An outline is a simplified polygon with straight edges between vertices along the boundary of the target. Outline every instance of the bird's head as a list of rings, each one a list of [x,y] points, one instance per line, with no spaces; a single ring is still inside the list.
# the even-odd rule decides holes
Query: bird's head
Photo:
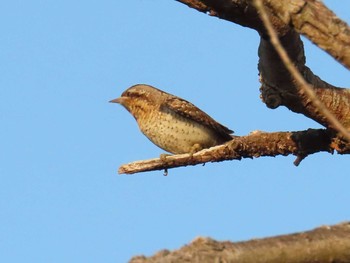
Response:
[[[153,108],[161,102],[164,92],[157,89],[151,86],[143,84],[138,84],[129,88],[122,93],[121,97],[114,99],[108,102],[114,103],[118,103],[125,107],[136,119],[142,114],[143,114],[148,110]]]

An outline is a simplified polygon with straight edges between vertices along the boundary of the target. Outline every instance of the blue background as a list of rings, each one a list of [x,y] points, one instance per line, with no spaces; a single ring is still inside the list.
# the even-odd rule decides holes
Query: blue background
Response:
[[[115,1],[51,1],[2,1],[0,5],[0,94],[1,98],[0,109],[0,261],[8,262],[125,262],[136,254],[150,255],[163,248],[176,249],[199,236],[209,236],[216,239],[237,241],[307,230],[325,224],[333,224],[350,219],[349,157],[320,153],[309,157],[298,167],[293,166],[294,156],[224,162],[170,170],[166,178],[161,171],[132,175],[117,175],[117,169],[121,164],[137,160],[158,157],[163,151],[152,144],[140,133],[134,120],[124,108],[107,102],[117,97],[128,87],[137,83],[147,83],[189,100],[241,136],[255,130],[272,131],[302,130],[321,126],[284,108],[270,110],[260,101],[257,65],[258,34],[254,31],[198,12],[175,1],[153,0]],[[349,82],[348,71],[315,46],[305,41],[307,63],[316,74],[333,85],[346,86]],[[349,22],[350,1],[323,1],[343,19]]]

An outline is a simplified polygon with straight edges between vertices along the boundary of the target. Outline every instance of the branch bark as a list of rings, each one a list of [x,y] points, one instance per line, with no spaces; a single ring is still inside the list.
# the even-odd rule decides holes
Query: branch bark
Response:
[[[150,257],[138,256],[131,259],[129,263],[155,263],[159,262],[166,263],[200,262],[201,263],[212,262],[267,263],[278,263],[282,262],[287,263],[299,263],[326,262],[341,263],[350,262],[350,222],[344,223],[332,226],[323,226],[310,231],[295,234],[285,235],[268,238],[233,243],[228,241],[223,242],[219,242],[209,238],[198,238],[189,244],[177,250],[173,251],[163,250]]]
[[[200,151],[192,155],[186,154],[168,156],[165,158],[158,158],[147,160],[138,161],[123,165],[119,168],[118,173],[123,174],[130,174],[148,171],[159,170],[166,170],[172,168],[190,165],[204,164],[208,162],[219,162],[227,160],[240,160],[243,158],[255,158],[263,156],[269,156],[273,157],[279,155],[286,156],[292,154],[298,157],[295,162],[296,166],[307,156],[311,154],[324,151],[331,152],[335,150],[339,153],[344,154],[350,152],[350,149],[347,144],[332,135],[328,130],[318,129],[310,129],[305,131],[291,132],[279,132],[269,133],[258,131],[246,136],[237,137],[225,144]]]
[[[314,0],[299,0],[295,1],[285,0],[264,0],[269,10],[270,19],[283,45],[292,61],[306,80],[313,88],[318,97],[325,106],[340,122],[345,127],[350,129],[350,93],[348,89],[336,87],[322,80],[317,76],[305,65],[306,61],[303,45],[298,32],[303,34],[321,48],[325,50],[344,65],[350,69],[350,29],[347,24],[338,18],[321,2]],[[273,109],[281,106],[285,106],[294,112],[303,114],[328,128],[332,128],[326,119],[313,105],[307,97],[299,93],[295,81],[276,52],[253,4],[253,0],[176,0],[200,11],[254,29],[260,34],[261,38],[259,49],[259,69],[261,84],[261,97],[268,107]]]
[[[267,0],[266,3],[271,9],[273,13],[277,15],[284,23],[292,26],[298,33],[302,34],[315,44],[324,50],[350,70],[350,30],[348,25],[340,19],[320,1],[316,0],[296,0],[292,1],[288,0]]]
[[[272,20],[275,28],[280,36],[284,36],[292,28],[297,32],[304,35],[316,45],[323,49],[350,70],[350,52],[349,48],[350,42],[350,29],[348,25],[340,19],[320,1],[316,0],[264,0],[265,5],[270,8]],[[243,26],[251,28],[266,36],[266,31],[253,5],[253,0],[175,0],[197,10]]]
[[[269,35],[271,44],[273,45],[280,58],[292,77],[295,81],[295,85],[298,89],[297,93],[309,100],[314,108],[314,112],[318,113],[324,120],[327,125],[338,132],[340,136],[343,136],[346,140],[350,142],[350,134],[347,130],[334,115],[334,114],[329,111],[318,97],[312,86],[307,82],[289,57],[286,50],[284,49],[272,24],[270,20],[267,12],[263,4],[263,0],[254,0],[255,5]]]

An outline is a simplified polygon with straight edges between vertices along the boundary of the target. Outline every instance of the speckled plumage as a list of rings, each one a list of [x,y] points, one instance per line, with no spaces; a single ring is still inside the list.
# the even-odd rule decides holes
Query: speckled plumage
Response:
[[[187,153],[193,153],[199,150],[221,144],[232,139],[231,130],[217,122],[190,102],[170,94],[148,85],[139,84],[129,88],[122,93],[121,97],[111,101],[123,105],[134,117],[145,136],[158,146],[168,152],[176,154]]]

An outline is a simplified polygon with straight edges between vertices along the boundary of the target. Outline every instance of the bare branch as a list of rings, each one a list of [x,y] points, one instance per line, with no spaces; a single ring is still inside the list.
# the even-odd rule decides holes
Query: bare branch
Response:
[[[350,70],[350,27],[345,22],[340,19],[330,10],[326,7],[322,1],[314,0],[296,0],[292,1],[288,0],[270,0],[268,1],[264,1],[266,5],[270,7],[274,13],[287,24],[292,26],[298,33],[302,34],[318,46],[324,50]]]
[[[269,11],[269,17],[275,29],[282,44],[292,61],[304,78],[313,88],[318,98],[345,128],[350,127],[350,90],[342,88],[335,87],[322,80],[313,73],[305,64],[305,58],[303,46],[299,34],[290,26],[305,24],[303,21],[308,21],[312,20],[316,24],[328,26],[336,32],[340,32],[340,40],[330,42],[328,48],[330,54],[338,54],[342,49],[346,54],[350,50],[347,38],[347,33],[349,29],[346,24],[334,16],[329,16],[332,12],[327,9],[324,5],[320,6],[315,4],[314,0],[304,1],[300,0],[294,1],[288,1],[284,0],[282,5],[279,1],[264,1],[268,3]],[[202,3],[202,8],[197,10],[257,30],[261,36],[261,42],[259,48],[259,70],[260,74],[262,98],[268,107],[275,108],[282,105],[297,113],[301,113],[323,125],[328,128],[330,125],[329,121],[318,111],[307,97],[299,93],[295,80],[284,65],[271,43],[265,28],[260,19],[252,0],[177,0],[194,8],[198,3]],[[316,37],[311,40],[322,47],[324,39],[321,37]],[[300,10],[301,7],[305,7],[308,12],[302,10],[303,15],[298,15],[296,10]],[[306,31],[311,29],[305,26],[301,28]],[[323,36],[321,33],[313,33],[316,35]],[[307,7],[301,3],[307,2]],[[322,28],[323,31],[327,29]]]
[[[306,94],[308,99],[310,99],[317,111],[318,111],[327,119],[327,123],[338,131],[350,142],[350,133],[325,106],[318,98],[312,87],[305,80],[293,64],[287,53],[281,44],[275,31],[270,21],[267,13],[263,5],[263,0],[254,0],[256,6],[260,13],[260,15],[267,30],[271,41],[284,64],[296,81],[297,82],[297,86],[300,90],[300,95]]]
[[[338,225],[320,227],[310,231],[300,233],[253,240],[233,243],[228,241],[219,242],[209,238],[198,238],[189,244],[179,249],[174,251],[163,250],[148,258],[144,256],[138,256],[131,259],[129,263],[144,263],[148,262],[157,263],[198,262],[202,263],[211,262],[227,262],[264,263],[262,262],[276,263],[285,262],[285,263],[326,262],[333,262],[341,263],[350,262],[350,223],[346,222]]]
[[[225,144],[202,150],[192,155],[188,154],[174,155],[164,158],[160,158],[138,161],[123,165],[119,168],[118,173],[123,174],[130,174],[155,170],[164,170],[182,166],[203,164],[209,162],[219,162],[227,160],[240,160],[243,158],[249,158],[265,156],[274,156],[281,155],[286,156],[292,154],[298,157],[296,165],[304,158],[309,155],[320,151],[333,152],[333,148],[342,153],[349,150],[342,141],[333,141],[330,133],[326,130],[308,129],[310,130],[295,132],[279,132],[269,133],[257,131],[246,136],[236,137],[231,141]]]
[[[316,109],[306,95],[299,94],[295,79],[293,78],[283,62],[280,58],[270,40],[261,38],[259,49],[259,64],[260,80],[262,84],[261,89],[261,97],[267,106],[274,109],[282,105],[295,112],[300,113],[318,122],[326,127],[330,126],[327,119]],[[350,90],[342,88],[335,87],[322,80],[311,72],[311,71],[305,64],[305,59],[303,46],[299,36],[295,31],[291,31],[279,39],[292,61],[307,82],[311,85],[319,100],[321,100],[328,110],[333,113],[343,126],[350,127]]]
[[[298,33],[302,34],[318,46],[323,49],[350,70],[350,28],[345,22],[340,19],[320,1],[316,0],[264,0],[264,4],[271,9],[270,19],[279,36],[284,36],[293,27]],[[175,0],[200,11],[241,25],[255,29],[262,35],[267,34],[253,5],[253,0]]]

